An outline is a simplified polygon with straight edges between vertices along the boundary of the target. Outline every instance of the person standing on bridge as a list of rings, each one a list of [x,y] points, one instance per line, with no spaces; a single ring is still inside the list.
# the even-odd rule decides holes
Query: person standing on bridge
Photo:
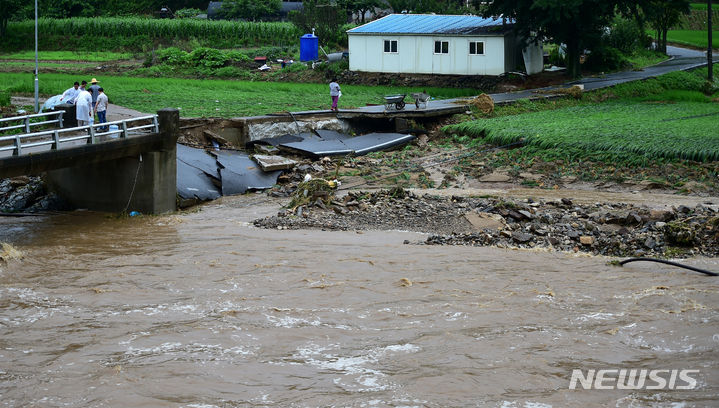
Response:
[[[98,119],[98,123],[102,124],[107,122],[106,118],[106,114],[108,102],[108,98],[104,91],[103,87],[98,87],[98,93],[99,93],[95,104],[94,105],[94,110],[97,115]],[[103,126],[105,127],[98,128],[102,131],[106,131],[108,130],[107,126]]]
[[[333,78],[330,84],[329,84],[331,100],[332,100],[332,105],[331,110],[336,112],[338,109],[337,104],[338,106],[338,100],[341,95],[341,90],[336,78]]]
[[[92,107],[94,108],[96,105],[99,93],[100,88],[98,84],[99,81],[95,78],[91,78],[91,85],[88,89],[92,96]]]
[[[76,110],[76,118],[79,126],[86,126],[93,123],[93,119],[92,98],[91,93],[83,88],[78,95],[75,102]]]
[[[79,88],[80,83],[76,81],[72,87],[65,91],[62,95],[60,99],[61,102],[65,101],[65,103],[73,104],[77,95],[80,92],[78,88]]]

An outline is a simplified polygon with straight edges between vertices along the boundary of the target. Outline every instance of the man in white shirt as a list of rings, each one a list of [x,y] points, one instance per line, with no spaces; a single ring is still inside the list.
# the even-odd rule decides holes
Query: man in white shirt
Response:
[[[64,103],[74,104],[76,98],[80,91],[79,90],[79,83],[75,81],[74,85],[63,93],[60,99],[60,102],[66,102]]]
[[[108,98],[104,91],[103,87],[98,87],[98,95],[96,103],[94,107],[94,110],[97,115],[99,124],[107,122],[106,118],[106,114],[108,102]],[[108,130],[107,126],[98,129],[104,132]]]

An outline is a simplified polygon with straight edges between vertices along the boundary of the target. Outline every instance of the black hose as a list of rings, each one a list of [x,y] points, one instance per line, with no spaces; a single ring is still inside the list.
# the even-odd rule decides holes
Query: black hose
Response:
[[[702,273],[707,275],[714,276],[719,276],[719,273],[714,272],[699,268],[687,265],[682,264],[675,262],[661,259],[640,257],[641,258],[632,258],[619,262],[619,265],[622,266],[627,263],[631,262],[640,261],[647,261],[656,262],[678,267],[683,268]]]

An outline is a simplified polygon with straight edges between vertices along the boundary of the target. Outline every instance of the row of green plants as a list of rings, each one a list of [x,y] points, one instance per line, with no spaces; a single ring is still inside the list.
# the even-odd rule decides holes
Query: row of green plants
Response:
[[[719,118],[719,106],[716,102],[718,88],[707,84],[701,75],[706,75],[706,69],[693,72],[678,72],[641,82],[623,84],[611,89],[598,92],[589,98],[594,101],[612,98],[608,103],[580,102],[570,103],[559,109],[549,110],[549,104],[539,104],[527,101],[514,107],[503,116],[466,122],[445,127],[444,131],[462,143],[503,145],[523,140],[527,145],[523,150],[526,154],[537,155],[545,159],[589,160],[636,165],[645,165],[656,160],[686,159],[700,161],[719,161],[719,133],[713,130]],[[706,96],[706,91],[714,92],[713,96]]]
[[[509,116],[458,125],[450,130],[478,137],[483,137],[487,143],[503,145],[521,140],[540,149],[562,149],[573,152],[607,152],[609,157],[631,153],[640,154],[650,158],[677,158],[701,161],[719,161],[719,133],[711,131],[719,119],[719,105],[697,102],[685,102],[666,104],[631,102],[610,102],[606,104],[578,106],[552,111],[539,112],[517,116]]]
[[[70,49],[77,45],[77,41],[85,41],[84,49],[91,45],[99,46],[106,45],[102,49],[110,50],[143,48],[158,42],[174,43],[174,41],[195,39],[205,45],[220,48],[295,44],[299,42],[300,32],[292,23],[268,22],[214,21],[198,19],[157,19],[134,17],[104,17],[98,18],[49,19],[45,18],[38,19],[39,41],[41,49]],[[27,20],[18,22],[9,22],[6,35],[0,45],[3,51],[10,51],[33,48],[34,40],[34,21]]]
[[[706,3],[699,5],[704,7],[702,8],[695,8],[694,3],[689,13],[681,15],[678,22],[674,27],[675,29],[692,30],[704,30],[706,33],[707,25],[707,10]],[[714,6],[712,10],[712,20],[715,22],[719,21],[719,6]]]

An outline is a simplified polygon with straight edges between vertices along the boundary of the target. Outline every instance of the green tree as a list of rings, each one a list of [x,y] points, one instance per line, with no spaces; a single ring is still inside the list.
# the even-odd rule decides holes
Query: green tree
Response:
[[[410,12],[417,13],[459,14],[463,14],[472,10],[467,8],[465,0],[386,0],[388,4],[394,13]],[[477,2],[477,4],[481,4],[481,2]]]
[[[568,72],[574,78],[581,76],[580,58],[583,50],[591,47],[599,41],[604,30],[613,17],[618,6],[627,2],[615,0],[505,0],[492,2],[489,6],[485,15],[502,15],[506,17],[515,19],[514,31],[527,42],[546,39],[566,44]]]
[[[8,22],[19,7],[22,1],[20,0],[0,0],[0,37],[4,36],[6,32]]]
[[[677,23],[682,15],[690,11],[690,2],[687,0],[649,0],[644,3],[643,10],[647,20],[656,31],[657,36],[656,40],[657,44],[657,50],[666,54],[667,44],[667,33],[670,28]]]
[[[229,1],[225,0],[222,4],[219,14],[224,18],[229,19],[240,19],[253,21],[272,16],[278,13],[281,7],[281,0],[235,0]]]
[[[340,27],[346,20],[346,11],[340,6],[336,4],[330,4],[330,0],[303,0],[303,9],[300,11],[294,11],[290,13],[290,19],[294,25],[298,27],[303,33],[311,33],[313,29],[320,43],[334,43],[339,41]]]
[[[365,17],[368,12],[373,12],[377,8],[381,7],[385,4],[380,0],[338,0],[337,3],[339,6],[345,9],[349,18],[352,18],[353,15],[357,15],[357,22],[361,23],[365,23]]]

